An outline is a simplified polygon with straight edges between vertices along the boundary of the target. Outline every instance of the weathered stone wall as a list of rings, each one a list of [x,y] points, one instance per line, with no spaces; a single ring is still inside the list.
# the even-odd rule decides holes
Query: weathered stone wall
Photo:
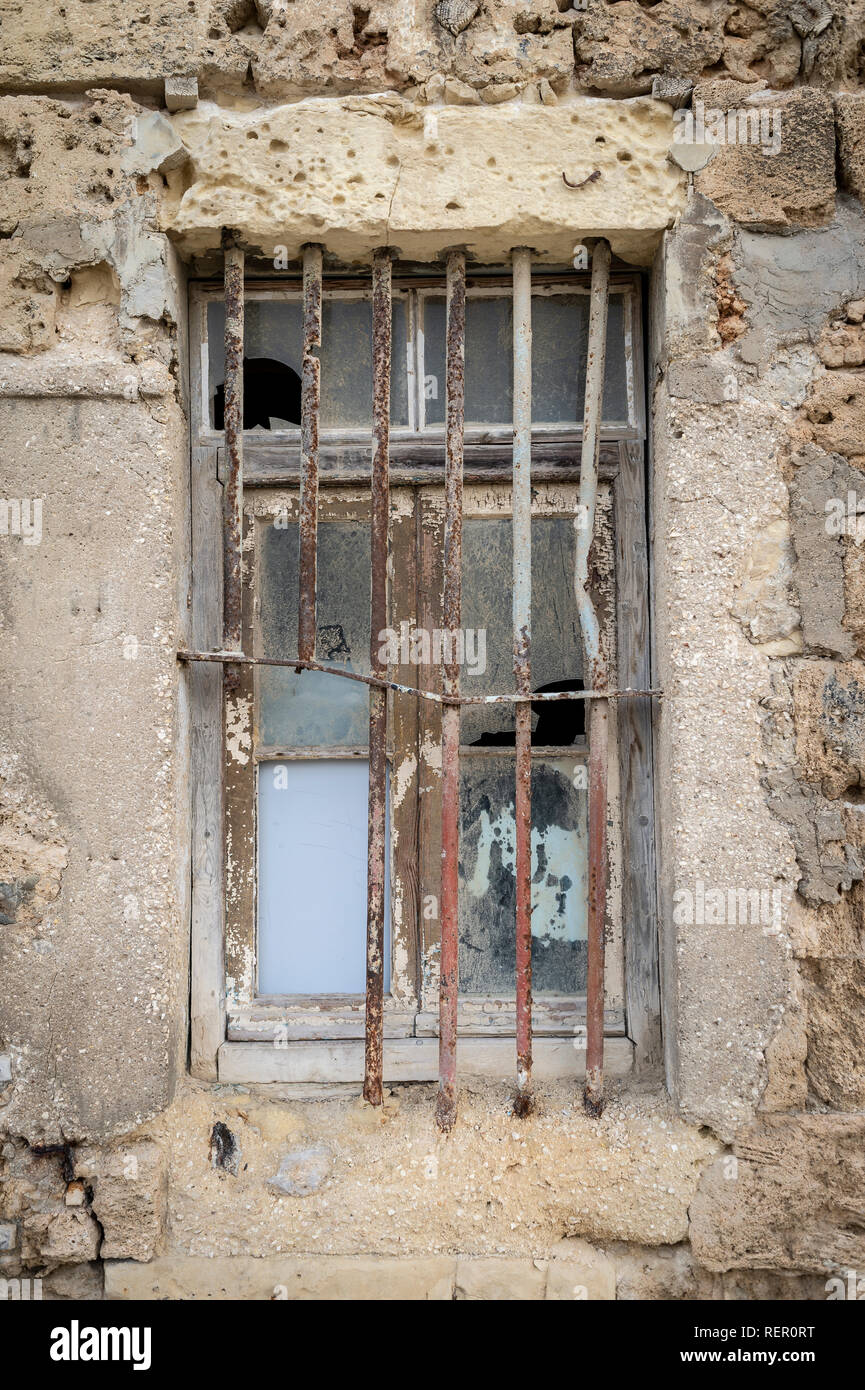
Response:
[[[53,1297],[357,1296],[588,1298],[822,1298],[832,1270],[865,1266],[863,848],[865,597],[859,480],[865,464],[865,121],[863,1],[591,0],[583,11],[556,0],[465,0],[450,31],[437,21],[433,1],[253,0],[68,0],[62,5],[0,7],[0,379],[5,499],[42,503],[41,538],[0,534],[7,699],[0,720],[0,1047],[10,1075],[0,1070],[0,1272],[43,1271]],[[222,224],[265,257],[315,236],[352,261],[383,240],[420,259],[462,240],[479,259],[502,260],[517,240],[560,262],[580,239],[608,235],[621,259],[651,268],[650,379],[655,668],[663,692],[656,734],[666,1078],[618,1085],[599,1124],[587,1121],[572,1090],[546,1086],[536,1116],[514,1121],[507,1087],[467,1083],[457,1130],[446,1142],[433,1129],[430,1087],[400,1087],[377,1114],[349,1094],[203,1085],[186,1077],[188,922],[188,714],[174,653],[185,637],[189,580],[186,273],[214,265]],[[771,158],[755,145],[674,152],[675,108],[779,111],[781,143]],[[718,921],[681,910],[701,890],[777,892],[772,921]],[[576,193],[563,187],[561,171],[601,176]]]

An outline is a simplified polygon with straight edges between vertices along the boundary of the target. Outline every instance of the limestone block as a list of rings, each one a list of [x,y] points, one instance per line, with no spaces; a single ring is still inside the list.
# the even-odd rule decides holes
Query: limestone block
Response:
[[[706,1171],[691,1207],[691,1242],[696,1260],[710,1270],[753,1268],[824,1273],[833,1266],[862,1269],[865,1262],[865,1235],[861,1218],[865,1175],[865,1120],[861,1115],[800,1114],[767,1116],[754,1123],[734,1144],[733,1158],[721,1158]]]
[[[720,1293],[720,1281],[718,1277],[698,1267],[687,1243],[672,1247],[661,1247],[655,1250],[635,1247],[615,1253],[616,1299],[622,1301],[689,1301],[718,1298]]]
[[[262,112],[239,112],[203,103],[193,112],[177,113],[171,120],[194,160],[196,178],[177,205],[166,209],[168,223],[190,250],[216,244],[221,226],[234,225],[269,258],[281,244],[295,257],[304,241],[326,239],[329,250],[348,260],[368,256],[374,246],[391,243],[410,259],[432,259],[448,246],[463,242],[480,261],[506,258],[514,244],[531,244],[541,256],[570,263],[578,225],[581,236],[609,235],[615,254],[645,263],[659,234],[681,208],[685,178],[667,162],[672,114],[667,104],[643,100],[625,103],[594,102],[578,107],[519,104],[443,106],[425,112],[395,97],[333,99],[312,99]],[[564,186],[563,170],[573,182],[597,170],[602,175],[577,192]]]
[[[499,1301],[508,1300],[530,1301],[544,1298],[546,1262],[527,1259],[458,1257],[456,1268],[455,1298],[468,1301],[487,1300]]]
[[[95,221],[115,217],[119,202],[130,192],[130,180],[122,165],[122,156],[128,145],[135,105],[127,95],[118,92],[98,91],[73,104],[39,96],[0,96],[0,161],[14,176],[0,179],[0,229],[10,231],[16,226],[46,227],[46,241],[70,234],[52,225],[60,217],[67,227],[75,214]]]
[[[808,1017],[807,1075],[820,1101],[846,1113],[865,1109],[865,958],[853,959],[811,960],[802,966]]]
[[[563,1301],[570,1300],[608,1301],[616,1299],[616,1275],[614,1261],[584,1240],[570,1237],[553,1247],[547,1275],[545,1296],[547,1300]]]
[[[842,186],[861,201],[865,200],[865,95],[861,93],[841,93],[835,97],[835,115],[838,151]]]
[[[720,144],[718,154],[696,178],[697,188],[723,211],[745,225],[763,231],[816,226],[829,222],[834,214],[835,174],[835,139],[832,103],[829,94],[813,89],[799,89],[791,93],[767,95],[761,91],[729,109],[701,107],[695,112],[702,117],[706,138]],[[700,138],[694,112],[678,112],[677,117],[694,119],[694,135]],[[735,143],[720,143],[728,140],[733,130]],[[734,132],[730,112],[736,112]]]
[[[166,1158],[159,1146],[149,1141],[136,1141],[110,1149],[84,1148],[75,1155],[76,1174],[88,1180],[91,1187],[93,1210],[102,1227],[104,1236],[100,1253],[104,1259],[129,1259],[146,1261],[152,1258],[161,1235],[165,1215],[166,1193]]]
[[[32,1211],[23,1218],[21,1232],[21,1258],[24,1263],[34,1265],[80,1263],[94,1260],[99,1255],[100,1239],[99,1227],[89,1210],[70,1208],[55,1212],[47,1211]]]
[[[38,5],[5,5],[0,16],[0,85],[8,89],[53,84],[97,86],[102,82],[121,83],[155,79],[174,72],[188,72],[194,68],[206,18],[207,0],[105,0],[48,0]]]
[[[120,1261],[105,1262],[105,1292],[108,1299],[202,1299],[225,1300],[256,1299],[273,1301],[316,1300],[386,1301],[395,1300],[452,1300],[454,1288],[455,1262],[452,1257],[396,1258],[314,1256],[254,1258],[245,1256],[210,1258],[177,1256],[165,1256],[146,1265]]]
[[[800,1109],[806,1105],[808,1096],[808,1082],[805,1065],[808,1056],[809,1042],[803,1009],[793,1008],[786,1012],[778,1031],[766,1051],[768,1080],[761,1101],[761,1110],[765,1112],[779,1112]]]
[[[43,1281],[43,1298],[47,1301],[100,1301],[103,1297],[103,1278],[101,1261],[76,1265],[63,1266],[46,1277]]]
[[[671,74],[681,78],[696,79],[704,69],[718,63],[724,51],[723,24],[729,12],[721,0],[707,0],[695,13],[695,7],[680,0],[663,0],[648,9],[630,1],[610,6],[589,0],[588,8],[579,14],[574,33],[577,81],[585,88],[617,96],[632,96],[650,91],[655,74]]]
[[[832,371],[815,381],[811,397],[805,406],[805,414],[811,426],[810,432],[816,444],[822,449],[851,457],[865,455],[865,381],[859,373],[844,371]]]

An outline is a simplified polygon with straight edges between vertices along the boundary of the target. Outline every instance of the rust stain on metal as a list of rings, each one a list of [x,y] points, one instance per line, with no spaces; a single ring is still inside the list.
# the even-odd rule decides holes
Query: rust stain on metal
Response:
[[[223,501],[223,528],[224,536],[223,645],[227,650],[238,652],[242,649],[242,558],[243,460],[243,370],[244,348],[244,252],[238,246],[236,233],[224,228],[222,235],[224,259],[225,334],[224,427],[227,467]],[[231,688],[235,682],[234,675],[228,667],[225,674],[226,684]]]
[[[609,685],[598,616],[590,594],[590,555],[594,539],[598,476],[598,457],[602,414],[609,285],[610,249],[608,242],[599,239],[593,253],[579,504],[586,523],[577,533],[575,588],[584,652],[584,667],[589,685],[601,696]],[[599,1116],[603,1108],[604,1001],[604,967],[607,866],[607,779],[608,699],[598,698],[590,706],[589,731],[589,866],[586,1081],[583,1101],[589,1115]]]
[[[526,697],[531,691],[531,379],[532,360],[531,317],[531,253],[521,247],[513,252],[513,473],[512,498],[513,560],[513,666],[517,693]],[[516,903],[516,1022],[517,1090],[513,1111],[525,1117],[532,1109],[532,941],[531,918],[531,705],[520,702],[515,710],[515,881]]]
[[[385,857],[386,853],[387,721],[387,691],[380,686],[373,688],[370,699],[369,744],[367,965],[366,982],[364,1099],[377,1106],[382,1104]],[[374,252],[372,298],[373,322],[373,389],[371,483],[371,667],[373,675],[383,679],[387,668],[381,654],[383,637],[387,624],[387,581],[389,493],[389,437],[392,311],[391,299],[392,275],[391,253],[385,248]]]
[[[442,719],[442,842],[439,1055],[439,1092],[435,1118],[440,1129],[448,1133],[456,1119],[456,1067],[458,990],[459,778],[460,709],[459,704],[460,674],[455,642],[451,642],[442,673],[445,702]],[[446,380],[446,437],[443,626],[451,634],[460,630],[461,621],[465,331],[465,254],[453,249],[447,258]]]
[[[590,1116],[599,1117],[603,1108],[605,914],[606,910],[607,858],[607,804],[608,701],[598,700],[592,704],[590,713],[588,782],[589,808],[588,958],[587,963],[587,1034],[585,1107]]]
[[[320,391],[320,361],[315,351],[321,344],[322,294],[322,253],[320,245],[306,245],[303,251],[303,347],[301,393],[301,451],[300,470],[298,656],[305,661],[314,660],[316,636],[318,473]]]

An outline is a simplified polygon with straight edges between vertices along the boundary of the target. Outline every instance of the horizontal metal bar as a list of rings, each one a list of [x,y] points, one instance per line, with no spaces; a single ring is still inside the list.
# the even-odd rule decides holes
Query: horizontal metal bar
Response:
[[[349,671],[342,668],[300,659],[252,657],[233,651],[207,652],[182,649],[175,654],[180,662],[209,662],[233,665],[248,665],[320,671],[374,687],[412,695],[443,705],[468,705],[513,704],[573,700],[587,700],[638,697],[663,697],[663,691],[659,689],[624,689],[618,690],[517,693],[480,696],[445,695],[377,677]]]

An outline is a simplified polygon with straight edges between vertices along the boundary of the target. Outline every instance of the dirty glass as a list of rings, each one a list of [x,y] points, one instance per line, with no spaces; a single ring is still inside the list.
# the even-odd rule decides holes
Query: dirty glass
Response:
[[[364,746],[368,740],[368,686],[327,673],[263,667],[258,669],[258,741],[267,747]],[[370,674],[370,532],[368,522],[324,521],[318,526],[317,660],[363,674]],[[271,522],[260,527],[259,570],[261,656],[288,658],[297,656],[297,618],[299,571],[299,539],[296,519],[283,526]]]
[[[460,784],[459,982],[462,994],[510,996],[515,994],[515,887],[514,758],[494,755],[474,755],[461,759]],[[532,951],[533,993],[582,993],[586,988],[587,860],[587,794],[584,762],[569,758],[532,761]]]
[[[574,427],[583,417],[588,331],[589,295],[564,293],[532,295],[533,362],[532,416],[535,427],[542,424]],[[509,293],[500,296],[468,297],[466,310],[465,387],[467,425],[512,423],[512,303]],[[445,418],[445,297],[431,296],[424,300],[423,330],[424,336],[423,385],[426,425],[442,425]],[[604,396],[604,421],[611,423],[628,422],[623,295],[610,294]]]
[[[470,517],[463,521],[462,612],[466,660],[461,669],[463,693],[470,696],[513,691],[512,584],[512,523],[510,518]],[[581,689],[581,643],[574,595],[575,533],[574,517],[535,517],[532,521],[532,689],[569,688],[566,681]],[[583,701],[537,702],[532,714],[534,745],[570,745],[583,731]],[[466,744],[514,744],[514,718],[513,705],[465,706],[461,714],[461,743]]]
[[[371,429],[372,375],[372,311],[370,299],[341,299],[325,295],[322,307],[321,388],[320,428]],[[270,417],[270,428],[298,427],[300,422],[300,375],[302,367],[302,304],[298,299],[245,301],[245,355],[248,375],[250,362],[277,364],[263,375],[265,398],[254,422],[248,419],[249,402],[245,401],[245,425],[251,429]],[[395,427],[408,425],[406,325],[406,302],[394,299],[392,326],[391,422]],[[208,302],[208,334],[210,422],[214,426],[215,396],[224,381],[224,304],[216,300]],[[289,370],[279,372],[278,363]]]

